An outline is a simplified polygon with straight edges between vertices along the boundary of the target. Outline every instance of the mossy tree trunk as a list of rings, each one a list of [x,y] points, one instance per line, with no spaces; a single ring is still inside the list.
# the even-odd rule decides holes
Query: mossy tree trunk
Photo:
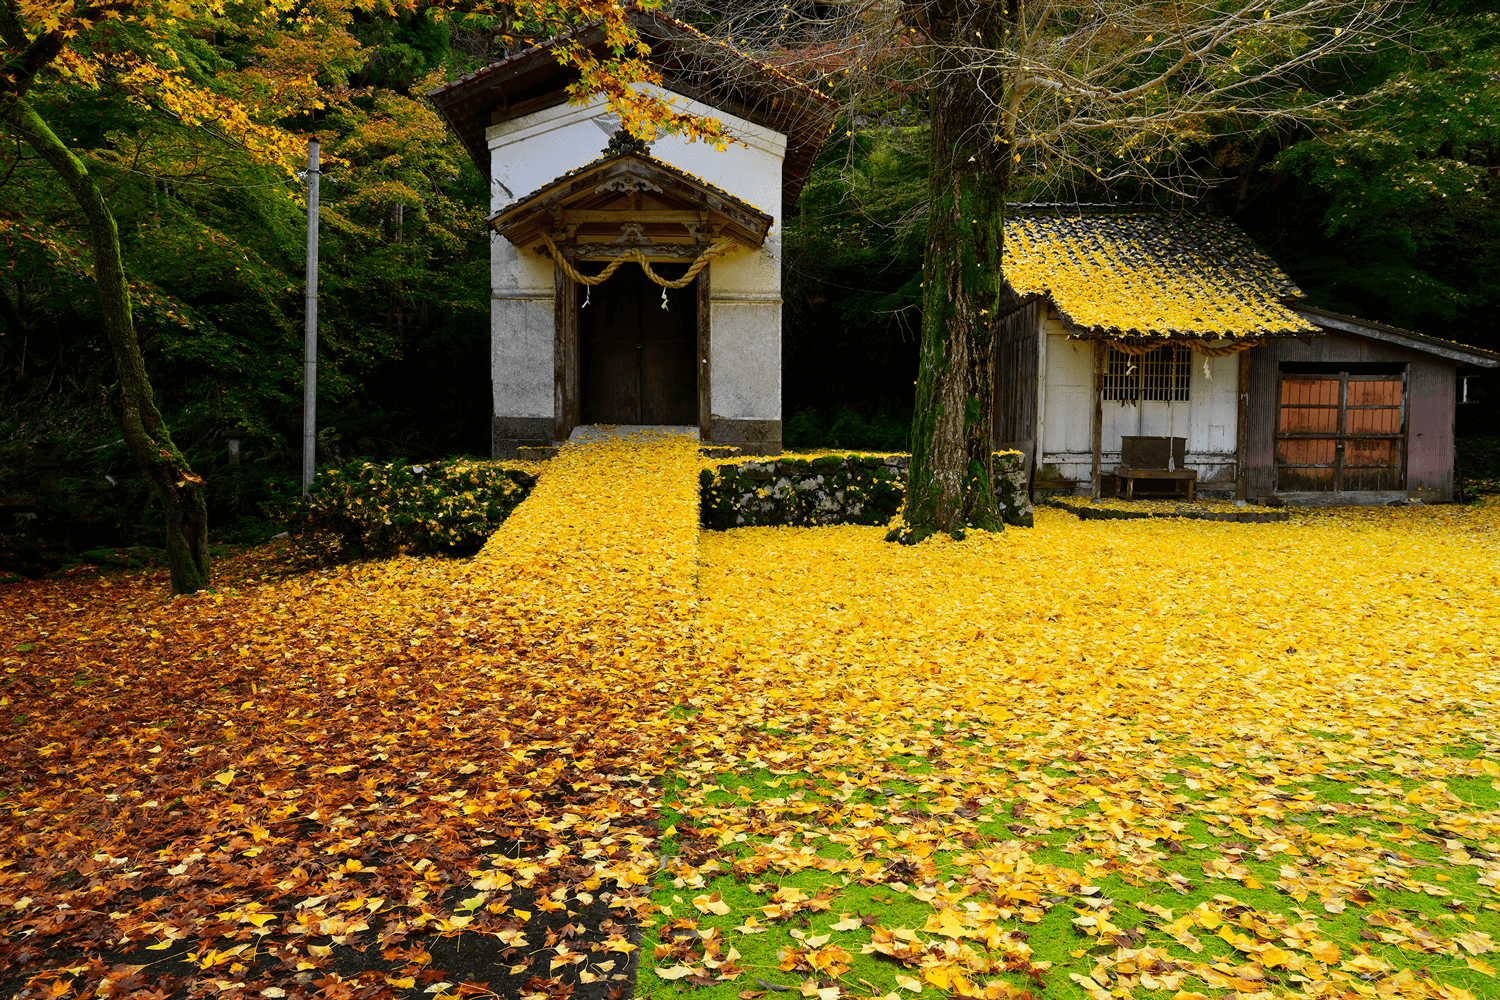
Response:
[[[0,99],[0,117],[9,130],[28,145],[55,170],[80,208],[88,226],[102,324],[116,363],[119,383],[109,399],[130,452],[162,502],[166,520],[166,546],[173,594],[193,593],[207,587],[210,581],[206,507],[203,484],[172,440],[170,432],[155,403],[133,321],[130,295],[115,221],[93,177],[24,98]]]
[[[970,63],[969,51],[1000,47],[1016,0],[942,0],[910,6],[929,42],[931,148],[928,179],[929,213],[923,276],[923,315],[910,464],[902,525],[890,538],[913,543],[941,530],[960,538],[965,527],[1000,530],[1002,521],[992,486],[993,368],[994,321],[1001,298],[1004,193],[1009,177],[1010,145],[1003,135],[998,141],[994,109],[999,104],[1001,75]]]

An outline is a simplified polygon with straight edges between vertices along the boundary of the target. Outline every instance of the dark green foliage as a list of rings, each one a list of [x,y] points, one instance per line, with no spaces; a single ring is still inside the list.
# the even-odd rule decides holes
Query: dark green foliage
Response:
[[[1460,438],[1458,464],[1462,474],[1466,477],[1479,479],[1500,480],[1500,437],[1489,436]]]
[[[106,415],[91,409],[39,411],[0,422],[0,572],[34,578],[82,562],[99,562],[98,551],[132,547],[159,550],[164,544],[160,506]],[[296,489],[297,475],[274,462],[260,461],[229,467],[222,441],[194,442],[193,465],[204,478],[210,531],[218,542],[256,543],[282,529],[268,520],[262,508],[267,501]],[[41,433],[24,433],[26,427],[41,428]]]
[[[796,447],[907,448],[917,354],[925,192],[925,130],[894,114],[885,122],[839,122],[785,226],[783,365],[784,409],[799,426],[784,430],[784,440]],[[900,421],[906,425],[894,441],[884,427],[855,428],[851,417],[871,425]],[[823,436],[842,420],[838,438]],[[858,127],[866,130],[853,138],[844,135]]]
[[[327,563],[408,555],[472,556],[528,494],[536,481],[530,474],[489,462],[456,461],[422,466],[357,462],[320,472],[306,499],[289,490],[270,504],[271,514],[283,520],[299,549],[312,561]]]
[[[1238,216],[1318,305],[1493,349],[1500,342],[1500,146],[1500,91],[1493,82],[1500,71],[1500,14],[1477,14],[1422,23],[1413,49],[1392,44],[1325,88],[1351,95],[1338,126],[1292,137],[1271,163],[1249,180]]]
[[[911,418],[911,409],[862,411],[852,406],[842,406],[835,410],[803,409],[793,414],[783,425],[783,443],[790,448],[803,449],[824,447],[880,451],[905,451],[909,449]]]

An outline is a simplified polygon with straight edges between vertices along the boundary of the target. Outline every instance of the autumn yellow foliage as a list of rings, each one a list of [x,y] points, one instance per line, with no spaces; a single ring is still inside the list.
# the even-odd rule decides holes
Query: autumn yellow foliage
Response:
[[[697,446],[687,439],[630,439],[567,447],[480,555],[470,560],[403,559],[295,573],[271,550],[238,558],[220,592],[166,601],[150,574],[75,577],[1,587],[0,712],[9,723],[0,738],[0,980],[40,995],[288,997],[602,997],[633,986],[639,996],[885,996],[1210,997],[1493,997],[1500,908],[1500,679],[1500,509],[1447,507],[1298,512],[1285,524],[1089,520],[1044,508],[1035,529],[893,547],[878,528],[697,530]]]
[[[1286,298],[1300,294],[1287,276],[1230,223],[1210,219],[1174,220],[1150,213],[1089,214],[1069,217],[1037,213],[1007,220],[1004,251],[1006,280],[1020,295],[1046,295],[1068,323],[1083,330],[1112,337],[1237,339],[1310,334],[1318,329],[1283,304]]]

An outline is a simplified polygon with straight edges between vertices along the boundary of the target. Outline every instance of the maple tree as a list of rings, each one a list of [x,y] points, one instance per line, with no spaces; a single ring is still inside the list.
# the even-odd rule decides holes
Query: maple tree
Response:
[[[102,326],[113,356],[117,381],[109,397],[128,448],[163,505],[173,593],[193,593],[209,584],[208,528],[203,483],[175,443],[148,377],[133,314],[133,294],[112,209],[84,158],[51,128],[34,98],[37,87],[114,91],[182,129],[176,138],[241,147],[251,160],[291,175],[302,156],[302,140],[289,128],[299,116],[348,97],[347,75],[361,64],[359,45],[348,29],[356,11],[390,14],[421,9],[441,21],[450,13],[442,7],[368,0],[334,0],[308,5],[280,0],[231,5],[220,1],[77,4],[56,0],[7,0],[0,10],[0,36],[5,46],[0,84],[0,123],[48,164],[68,191],[86,222],[88,252]],[[523,4],[452,5],[466,25],[483,24],[507,44],[526,44],[529,32],[566,33],[585,23],[602,22],[605,45],[592,49],[567,38],[556,47],[559,59],[579,72],[571,96],[580,102],[602,93],[621,117],[642,130],[660,129],[721,144],[726,140],[717,122],[680,114],[645,85],[660,81],[618,3],[589,0],[560,4],[534,0]],[[213,72],[195,51],[196,38],[229,30],[249,38],[255,59]],[[415,130],[434,121],[429,109],[387,107],[376,111]],[[352,153],[369,146],[370,134],[347,136]],[[394,180],[376,193],[402,195],[400,183]]]
[[[226,561],[219,591],[168,602],[151,573],[86,573],[0,587],[0,711],[9,723],[0,737],[0,985],[54,995],[285,997],[606,996],[640,974],[640,995],[934,996],[1201,997],[1224,993],[1463,1000],[1492,993],[1500,884],[1494,660],[1500,656],[1499,506],[1300,511],[1286,524],[1085,521],[1044,508],[1033,531],[887,547],[877,526],[698,533],[696,442],[646,439],[566,447],[481,553],[471,560],[404,558],[294,573],[274,546]]]

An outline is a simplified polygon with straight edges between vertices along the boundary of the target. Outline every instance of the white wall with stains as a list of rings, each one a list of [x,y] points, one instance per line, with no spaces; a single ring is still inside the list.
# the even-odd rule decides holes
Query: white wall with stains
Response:
[[[1185,437],[1187,441],[1186,467],[1198,470],[1198,483],[1233,483],[1235,473],[1239,367],[1237,356],[1210,358],[1194,352],[1187,402],[1104,400],[1102,410],[1102,471],[1108,472],[1121,462],[1121,437],[1137,435]],[[1047,467],[1043,479],[1062,479],[1092,485],[1094,394],[1094,342],[1071,339],[1055,312],[1042,320],[1045,339],[1042,432],[1038,467]]]

